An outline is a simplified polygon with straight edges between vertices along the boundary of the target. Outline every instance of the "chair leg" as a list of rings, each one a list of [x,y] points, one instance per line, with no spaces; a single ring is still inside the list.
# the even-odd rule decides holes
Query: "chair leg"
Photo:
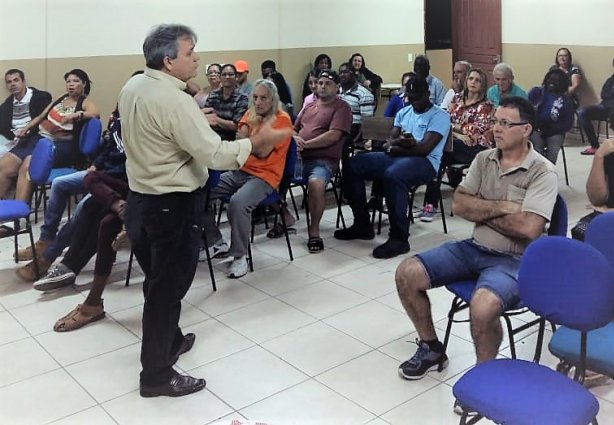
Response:
[[[445,210],[444,209],[443,198],[441,194],[441,190],[440,189],[439,201],[440,213],[442,218],[442,222],[445,235],[446,234],[448,233],[447,227]]]
[[[336,228],[339,228],[340,221],[343,228],[344,229],[346,229],[346,226],[342,210],[341,200],[342,198],[342,193],[341,189],[338,194],[337,191],[336,186],[333,185],[333,192],[337,205],[337,211]]]
[[[510,346],[511,357],[512,359],[516,359],[517,358],[516,353],[514,335],[514,331],[512,327],[511,319],[508,316],[504,315],[502,316],[505,321],[508,333],[509,340]]]
[[[253,262],[253,258],[251,246],[251,243],[248,243],[248,260],[250,271],[251,272],[255,271],[254,270]]]
[[[310,214],[308,200],[309,195],[307,190],[306,187],[302,187],[303,193],[303,202],[305,211],[307,227],[309,230],[310,224],[310,219],[311,221]]]
[[[288,191],[290,195],[291,200],[295,214],[298,220],[300,219],[299,214],[298,207],[291,187],[290,189],[289,187]]]
[[[35,244],[33,234],[31,223],[29,217],[26,217],[26,227],[28,232],[33,255],[33,262],[35,274],[37,280],[41,277],[40,275],[40,271],[38,266],[37,255],[35,248]]]
[[[15,220],[14,221],[14,259],[15,263],[19,263],[18,252],[18,227],[19,219]]]
[[[291,246],[288,232],[284,215],[280,213],[281,219],[281,223],[282,221],[285,236],[289,255],[290,261],[293,261],[293,255]],[[280,209],[284,207],[284,206],[281,201],[279,204]]]
[[[206,255],[207,263],[209,269],[212,287],[214,292],[217,290],[216,285],[213,267],[212,261],[209,250],[208,249],[209,246],[207,238],[206,232],[203,231],[203,240],[205,247],[204,247]]]
[[[132,267],[134,254],[133,250],[131,249],[128,266],[125,283],[125,287],[127,287],[129,286],[129,282],[130,280]]]
[[[566,185],[569,186],[569,182],[567,164],[565,151],[564,144],[561,148],[562,157],[563,161],[565,177]]]

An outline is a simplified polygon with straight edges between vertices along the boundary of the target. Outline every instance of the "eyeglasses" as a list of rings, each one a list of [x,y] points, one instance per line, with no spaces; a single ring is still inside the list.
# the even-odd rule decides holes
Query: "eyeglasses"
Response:
[[[236,76],[236,74],[234,73],[222,73],[220,74],[222,78],[232,78]]]
[[[502,128],[507,129],[517,126],[528,124],[528,122],[512,122],[505,119],[499,120],[495,118],[491,118],[490,120],[489,118],[489,124],[492,128],[493,127],[497,124],[499,124]]]
[[[208,76],[220,76],[220,72],[215,71],[211,71],[206,74]]]

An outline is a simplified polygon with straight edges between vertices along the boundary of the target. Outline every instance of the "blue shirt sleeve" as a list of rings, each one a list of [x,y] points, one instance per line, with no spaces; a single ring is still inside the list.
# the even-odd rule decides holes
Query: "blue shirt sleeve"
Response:
[[[401,97],[397,95],[395,95],[388,103],[384,112],[384,117],[392,117],[394,118],[399,110],[403,107],[403,103]]]

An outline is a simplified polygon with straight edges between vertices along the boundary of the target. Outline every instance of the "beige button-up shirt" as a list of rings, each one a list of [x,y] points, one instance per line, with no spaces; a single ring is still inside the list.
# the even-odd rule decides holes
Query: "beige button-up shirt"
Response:
[[[131,78],[121,90],[118,103],[122,126],[122,137],[127,158],[126,167],[130,189],[139,193],[156,195],[177,192],[191,192],[204,185],[208,177],[207,168],[223,170],[238,169],[245,163],[252,149],[251,140],[245,139],[229,142],[223,141],[211,128],[193,98],[184,92],[186,84],[180,80],[160,71],[147,68],[144,74]]]

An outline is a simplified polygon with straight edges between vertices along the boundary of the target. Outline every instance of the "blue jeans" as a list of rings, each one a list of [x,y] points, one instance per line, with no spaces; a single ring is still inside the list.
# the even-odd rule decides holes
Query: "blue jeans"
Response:
[[[498,297],[504,310],[512,307],[519,302],[519,292],[517,280],[520,258],[494,251],[479,245],[469,238],[465,240],[449,242],[416,255],[426,270],[432,287],[438,287],[465,280],[476,280],[476,286],[474,291],[480,288],[487,289]]]
[[[91,195],[87,194],[76,206],[71,219],[63,226],[60,229],[52,244],[47,247],[43,253],[44,258],[51,263],[62,254],[63,250],[70,245],[74,231],[84,204]]]
[[[587,137],[588,141],[593,148],[598,149],[599,147],[598,137],[592,124],[592,120],[606,120],[611,112],[610,108],[602,104],[595,105],[591,105],[583,107],[578,110],[578,119],[581,127]]]
[[[389,213],[390,227],[389,238],[399,240],[407,240],[409,236],[408,197],[409,189],[414,186],[426,183],[435,177],[436,172],[427,158],[414,156],[398,157],[392,157],[383,152],[361,153],[350,159],[343,175],[344,192],[353,211],[355,225],[362,227],[370,226],[370,220],[366,202],[365,180],[383,180],[384,194]]]
[[[40,240],[53,240],[57,234],[58,227],[70,196],[78,193],[82,193],[84,189],[83,182],[84,178],[87,173],[86,171],[81,171],[55,178],[52,183],[51,189],[43,224],[41,228]]]

